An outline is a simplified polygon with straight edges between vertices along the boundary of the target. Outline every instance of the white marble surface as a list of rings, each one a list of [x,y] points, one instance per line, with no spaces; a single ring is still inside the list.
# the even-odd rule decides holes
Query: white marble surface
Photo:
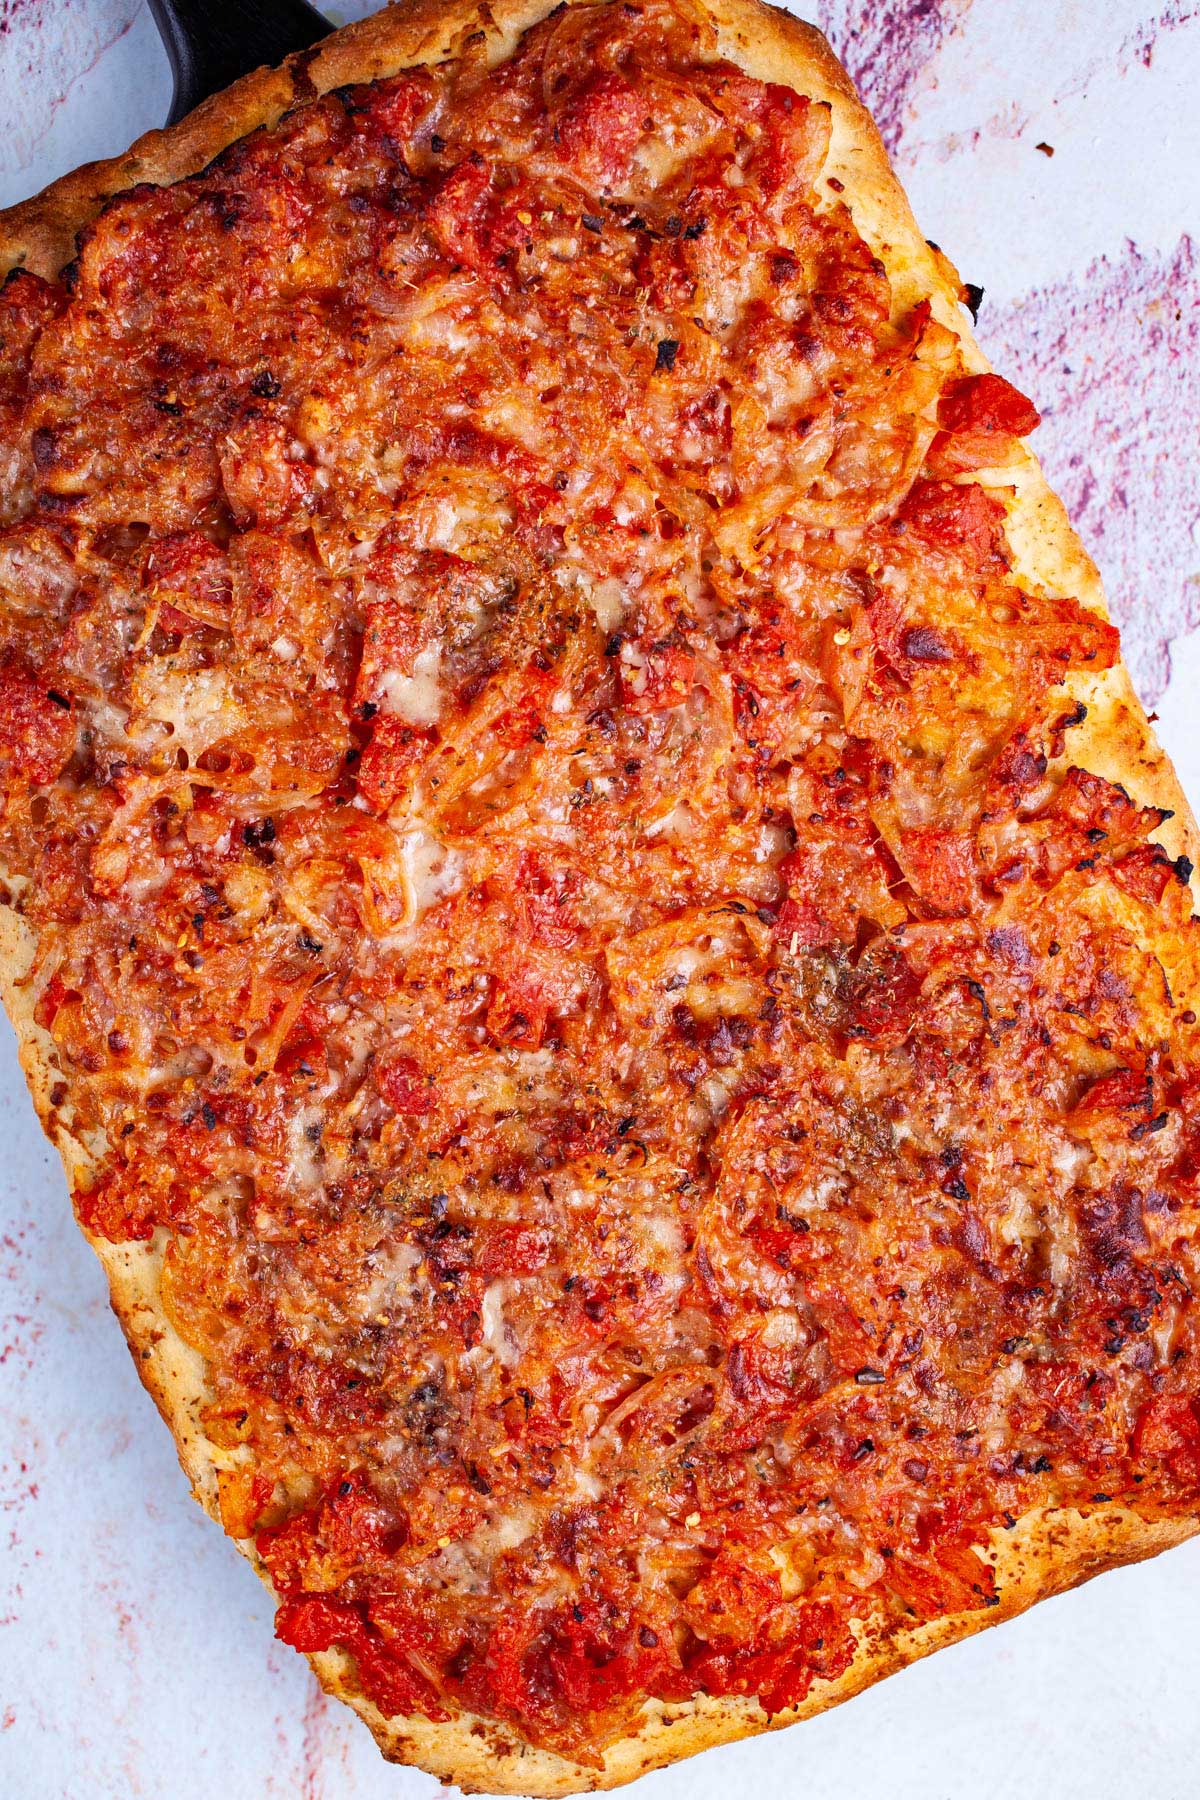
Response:
[[[1191,234],[1200,231],[1200,4],[1168,0],[830,0],[817,9],[883,122],[924,228],[987,293],[979,328],[986,344],[1047,414],[1038,445],[1103,567],[1143,690],[1191,792],[1200,793],[1200,274]],[[99,1273],[71,1221],[59,1168],[37,1131],[6,1033],[0,1050],[0,1790],[17,1800],[414,1800],[437,1791],[427,1776],[386,1768],[353,1718],[322,1700],[299,1657],[272,1642],[270,1603],[247,1568],[195,1507],[106,1307]],[[643,1800],[722,1800],[732,1790],[844,1800],[885,1791],[891,1800],[1123,1800],[1131,1791],[1184,1800],[1200,1792],[1200,1544],[1120,1572],[899,1676],[842,1710],[791,1732],[726,1749],[645,1781]],[[143,0],[0,0],[0,204],[23,197],[79,161],[118,150],[164,115],[170,83]],[[328,5],[339,22],[371,6]]]

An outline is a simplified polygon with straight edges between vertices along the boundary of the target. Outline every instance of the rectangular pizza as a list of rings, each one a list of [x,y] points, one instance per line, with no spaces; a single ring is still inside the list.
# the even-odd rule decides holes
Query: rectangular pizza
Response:
[[[1179,1543],[1200,1522],[1200,1038],[1191,816],[1130,685],[1093,567],[1024,444],[1038,413],[974,344],[955,271],[920,235],[870,120],[818,32],[753,0],[407,0],[0,217],[0,976],[30,1086],[135,1357],[200,1500],[271,1586],[279,1632],[366,1721],[386,1755],[470,1787],[546,1796],[614,1785],[712,1744],[807,1717],[911,1661],[1101,1570]]]

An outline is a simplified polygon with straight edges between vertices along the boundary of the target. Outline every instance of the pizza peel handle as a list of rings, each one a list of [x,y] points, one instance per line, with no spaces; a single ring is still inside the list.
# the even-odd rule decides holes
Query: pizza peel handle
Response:
[[[291,52],[309,47],[328,35],[332,28],[325,18],[304,0],[240,0],[239,4],[222,4],[217,0],[149,0],[150,8],[167,51],[174,78],[174,91],[167,124],[174,124],[200,102],[261,65],[275,65]]]

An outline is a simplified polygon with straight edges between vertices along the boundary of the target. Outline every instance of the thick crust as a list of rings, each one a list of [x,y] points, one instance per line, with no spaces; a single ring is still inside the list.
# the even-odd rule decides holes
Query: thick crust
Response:
[[[384,1716],[350,1689],[348,1661],[335,1651],[311,1658],[323,1686],[355,1707],[390,1760],[415,1764],[468,1790],[548,1796],[611,1787],[700,1750],[821,1712],[912,1661],[1118,1564],[1139,1560],[1182,1541],[1200,1528],[1200,1520],[1150,1522],[1111,1504],[1086,1515],[1071,1511],[1032,1511],[991,1545],[1000,1597],[997,1607],[890,1634],[864,1632],[851,1668],[835,1682],[818,1682],[803,1705],[769,1720],[754,1701],[709,1699],[648,1709],[641,1731],[611,1746],[600,1770],[525,1745],[491,1722],[466,1717],[444,1724]],[[125,156],[82,168],[0,218],[0,274],[20,265],[53,276],[73,257],[75,235],[114,193],[138,182],[168,183],[196,172],[236,139],[319,93],[453,55],[472,34],[484,33],[493,62],[508,56],[523,31],[552,10],[545,0],[407,0],[337,34],[276,71],[260,70],[206,103],[174,129],[146,134]],[[856,224],[889,271],[898,313],[929,297],[940,320],[957,333],[970,369],[988,368],[958,302],[957,277],[945,258],[922,238],[872,122],[824,39],[815,29],[756,0],[704,0],[719,31],[722,52],[755,76],[786,84],[832,107],[833,132],[827,172],[842,181]],[[216,1518],[216,1473],[223,1455],[203,1435],[204,1364],[173,1332],[158,1299],[161,1246],[96,1244],[119,1319],[144,1382],[172,1432],[198,1501]],[[1174,812],[1159,834],[1171,853],[1200,862],[1200,834],[1169,762],[1158,745],[1122,665],[1078,690],[1089,716],[1072,741],[1073,760],[1124,785],[1136,800]],[[1014,492],[1008,525],[1018,576],[1026,585],[1072,595],[1099,611],[1106,609],[1100,578],[1031,455],[1002,477]],[[61,1107],[53,1042],[35,1023],[24,976],[33,946],[17,909],[0,906],[0,983],[40,1118],[72,1174],[87,1168],[87,1149],[72,1134],[68,1100]],[[1153,944],[1177,997],[1200,994],[1200,970],[1192,945],[1165,936]],[[251,1543],[239,1546],[257,1564]]]

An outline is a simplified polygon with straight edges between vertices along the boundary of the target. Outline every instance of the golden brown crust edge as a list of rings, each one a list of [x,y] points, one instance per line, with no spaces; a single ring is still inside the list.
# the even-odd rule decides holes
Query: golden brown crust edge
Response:
[[[369,81],[447,53],[464,33],[481,28],[489,16],[485,7],[466,0],[409,0],[341,30],[311,49],[294,54],[278,69],[260,68],[204,102],[175,126],[145,133],[122,156],[81,166],[28,200],[0,213],[0,275],[22,266],[50,279],[73,258],[76,233],[94,218],[109,197],[141,182],[164,186],[199,172],[229,145],[261,126],[274,124],[288,110],[334,88]],[[514,13],[522,26],[550,10],[549,6],[528,4]]]
[[[891,1634],[865,1633],[851,1667],[835,1682],[818,1682],[804,1704],[771,1720],[750,1700],[711,1699],[651,1708],[639,1733],[610,1746],[601,1771],[523,1744],[507,1729],[468,1716],[440,1725],[421,1719],[388,1719],[350,1689],[348,1660],[335,1651],[310,1658],[322,1684],[362,1715],[388,1759],[415,1764],[470,1791],[552,1796],[615,1786],[713,1745],[782,1726],[823,1711],[906,1665],[1113,1566],[1155,1554],[1200,1530],[1200,1520],[1151,1522],[1111,1504],[1092,1513],[1033,1511],[992,1545],[1001,1603],[994,1608]],[[276,70],[259,70],[207,102],[173,129],[146,134],[126,155],[77,170],[28,202],[0,214],[0,274],[20,265],[53,277],[73,255],[75,236],[112,194],[139,182],[169,183],[198,171],[233,141],[319,93],[453,54],[472,33],[486,32],[492,60],[502,61],[525,30],[552,9],[547,0],[504,0],[490,9],[474,0],[407,0],[337,34]],[[923,240],[872,122],[825,40],[815,29],[756,0],[705,0],[726,54],[749,72],[829,102],[834,121],[828,170],[842,181],[856,224],[889,270],[899,311],[928,296],[939,319],[957,333],[969,368],[988,367],[959,307],[955,271]],[[198,1500],[217,1519],[216,1474],[223,1454],[205,1440],[199,1419],[206,1388],[203,1362],[173,1331],[157,1299],[162,1246],[94,1244],[139,1373],[176,1439],[180,1459]],[[1136,800],[1175,812],[1159,835],[1170,851],[1200,861],[1200,833],[1166,756],[1158,746],[1122,665],[1079,690],[1090,712],[1072,740],[1072,759],[1123,784]],[[997,486],[1016,487],[1008,524],[1019,579],[1105,609],[1100,578],[1031,455],[996,477]],[[71,1135],[69,1105],[56,1110],[50,1097],[58,1074],[52,1040],[33,1021],[30,991],[22,985],[33,942],[17,910],[0,906],[0,985],[40,1120],[61,1151],[69,1176],[87,1169],[87,1150]],[[1200,966],[1191,947],[1166,936],[1155,944],[1177,996],[1200,995]],[[249,1542],[239,1546],[266,1579]]]

